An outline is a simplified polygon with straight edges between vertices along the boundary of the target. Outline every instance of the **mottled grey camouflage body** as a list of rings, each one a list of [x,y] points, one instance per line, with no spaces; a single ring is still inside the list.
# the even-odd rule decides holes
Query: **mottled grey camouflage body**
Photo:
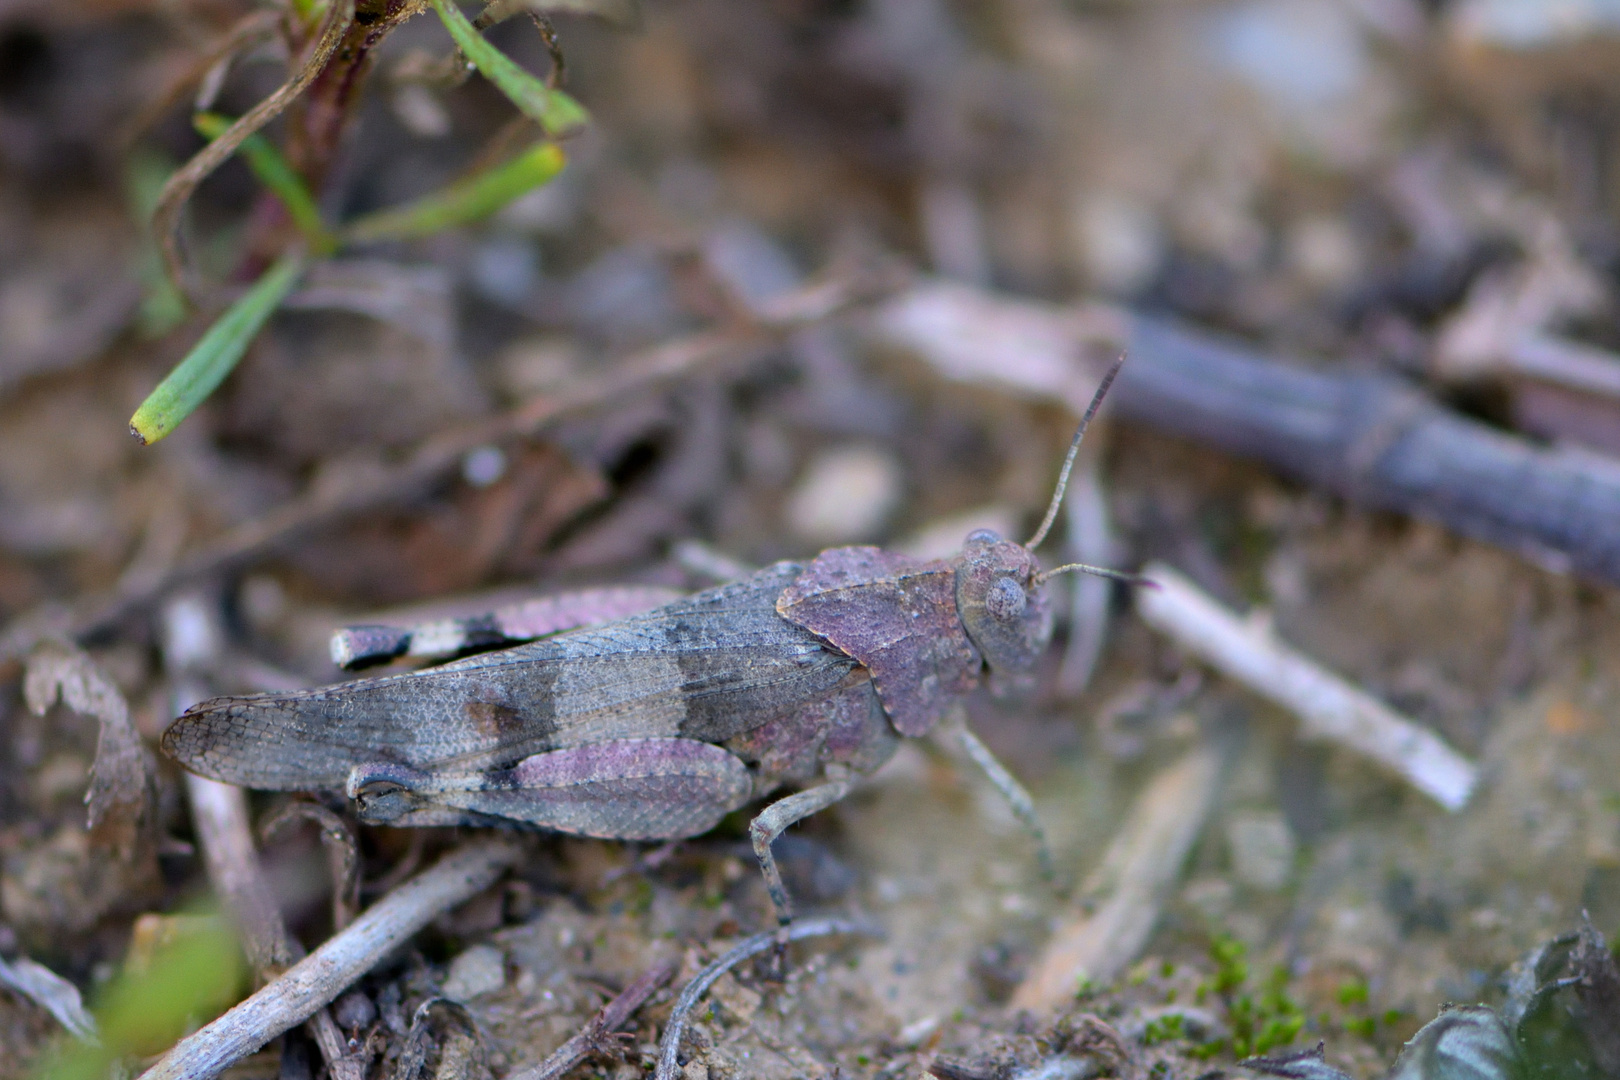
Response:
[[[193,707],[164,734],[164,750],[195,772],[242,786],[280,790],[342,790],[356,764],[385,761],[423,771],[466,772],[507,767],[532,754],[623,738],[680,737],[716,743],[829,694],[857,667],[854,661],[776,614],[775,599],[801,568],[783,562],[749,577],[638,616],[418,672],[350,682],[316,690],[214,699]]]
[[[163,749],[193,772],[243,786],[284,790],[345,790],[367,822],[406,825],[518,823],[579,835],[640,840],[673,839],[706,832],[726,814],[788,781],[829,780],[819,788],[780,801],[755,820],[755,844],[780,913],[788,908],[768,847],[781,828],[848,792],[850,776],[874,771],[892,755],[900,737],[926,734],[991,665],[1021,668],[1032,663],[1052,630],[1031,552],[982,531],[971,536],[957,559],[921,561],[864,547],[829,549],[806,566],[782,562],[732,583],[624,619],[413,673],[358,681],[310,691],[212,699],[192,708],[164,733]]]

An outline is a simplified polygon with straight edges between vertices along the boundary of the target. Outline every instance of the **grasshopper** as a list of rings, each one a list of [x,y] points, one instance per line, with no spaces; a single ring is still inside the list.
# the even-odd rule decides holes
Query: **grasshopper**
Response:
[[[1117,362],[1104,377],[1074,436],[1045,518],[1027,545],[979,529],[949,560],[920,560],[866,546],[826,549],[805,565],[782,561],[732,582],[625,617],[417,671],[304,691],[214,698],[187,709],[163,734],[162,749],[193,773],[261,790],[344,790],[364,823],[409,826],[514,824],[588,837],[650,841],[690,838],[714,828],[724,816],[787,784],[817,783],[768,805],[752,822],[749,833],[780,923],[789,923],[793,910],[772,854],[772,842],[786,827],[836,802],[893,755],[901,738],[925,736],[990,671],[1015,673],[1029,669],[1049,643],[1054,625],[1043,585],[1054,574],[1074,570],[1134,581],[1112,570],[1076,564],[1042,572],[1034,553],[1055,520],[1079,443],[1120,367]],[[335,653],[396,655],[410,648],[405,636],[361,627],[335,642]],[[965,734],[969,751],[1029,824],[1035,820],[1026,794],[981,744]],[[508,620],[559,631],[558,620],[510,614]],[[493,618],[461,629],[471,639],[498,629]]]

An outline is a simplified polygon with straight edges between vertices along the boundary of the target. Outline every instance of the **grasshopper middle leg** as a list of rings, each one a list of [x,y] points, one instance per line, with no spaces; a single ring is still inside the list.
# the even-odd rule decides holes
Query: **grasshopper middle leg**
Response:
[[[786,927],[792,920],[792,907],[772,851],[772,843],[790,825],[832,805],[846,796],[853,788],[854,780],[841,770],[835,776],[829,768],[829,777],[825,783],[784,798],[768,806],[750,824],[750,833],[755,853],[765,877],[768,891],[776,911],[779,924]]]

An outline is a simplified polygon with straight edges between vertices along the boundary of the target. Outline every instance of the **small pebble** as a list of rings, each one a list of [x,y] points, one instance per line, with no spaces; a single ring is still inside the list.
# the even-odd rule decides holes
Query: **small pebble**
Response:
[[[207,600],[196,594],[183,594],[170,602],[162,611],[166,663],[172,672],[184,670],[214,657],[222,647],[213,612]]]
[[[1313,216],[1294,223],[1288,230],[1285,237],[1286,257],[1291,266],[1312,286],[1328,290],[1347,289],[1360,279],[1362,270],[1359,246],[1355,235],[1342,219],[1326,216]]]
[[[451,133],[451,117],[445,107],[430,90],[419,84],[406,84],[396,90],[390,102],[395,116],[410,133],[418,138],[431,139],[441,138]]]
[[[539,261],[537,249],[527,240],[510,236],[488,241],[476,249],[470,268],[473,283],[484,296],[495,301],[512,305],[521,305],[539,281]]]
[[[812,544],[827,545],[875,539],[900,502],[904,477],[900,466],[892,454],[880,448],[863,446],[842,446],[822,451],[812,458],[801,479],[789,497],[786,509],[787,525],[796,536]]]
[[[1091,282],[1102,291],[1116,295],[1129,295],[1150,284],[1159,271],[1165,247],[1160,224],[1149,208],[1132,199],[1110,194],[1095,194],[1081,199],[1076,206],[1072,226],[1079,256]]]
[[[568,337],[544,335],[521,338],[511,344],[501,353],[497,362],[497,374],[502,390],[511,397],[518,400],[563,390],[577,377],[584,360],[580,347]]]
[[[442,990],[445,997],[458,1002],[468,1002],[480,996],[500,990],[505,985],[505,960],[502,951],[490,945],[478,945],[465,950],[451,962]]]
[[[351,991],[338,998],[333,1008],[333,1017],[340,1027],[347,1031],[370,1027],[377,1017],[377,1010],[370,997],[360,991]]]
[[[939,1029],[940,1023],[939,1016],[929,1015],[906,1025],[899,1030],[898,1040],[904,1047],[918,1047]]]

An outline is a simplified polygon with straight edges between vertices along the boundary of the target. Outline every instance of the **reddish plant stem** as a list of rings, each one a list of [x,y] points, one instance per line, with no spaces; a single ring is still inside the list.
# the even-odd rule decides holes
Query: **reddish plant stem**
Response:
[[[376,47],[395,28],[421,8],[412,0],[358,0],[354,20],[330,62],[297,105],[288,128],[288,159],[312,190],[318,190],[330,168],[359,96],[358,91],[374,60]]]

